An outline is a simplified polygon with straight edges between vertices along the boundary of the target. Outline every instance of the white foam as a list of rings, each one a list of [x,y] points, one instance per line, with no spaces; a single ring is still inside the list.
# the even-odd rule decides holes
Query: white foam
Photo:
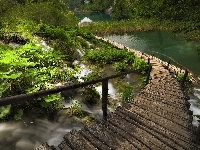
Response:
[[[40,41],[43,47],[42,50],[51,50],[52,48],[48,46],[46,42],[43,40]]]
[[[200,91],[200,89],[196,87],[194,89],[194,96],[195,94],[196,98],[195,97],[190,99],[191,100],[187,100],[190,102],[191,106],[190,105],[190,110],[193,111],[193,115],[200,115],[200,107],[198,105],[198,98],[200,98],[200,94],[199,96],[198,91]],[[200,120],[200,119],[195,116],[193,116],[193,123],[192,121],[193,125],[198,126],[199,124],[198,120]]]
[[[89,23],[93,21],[89,18],[87,17],[85,17],[85,18],[81,20],[78,24],[79,25],[81,25],[83,23]]]

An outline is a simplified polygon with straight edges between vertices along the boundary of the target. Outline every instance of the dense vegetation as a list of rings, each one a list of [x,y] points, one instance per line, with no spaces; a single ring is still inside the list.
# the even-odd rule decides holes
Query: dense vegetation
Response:
[[[77,74],[80,70],[80,66],[73,61],[79,59],[77,48],[85,52],[84,61],[91,61],[90,57],[92,57],[94,64],[99,64],[98,60],[102,60],[102,64],[115,64],[116,70],[120,71],[124,70],[126,63],[131,64],[130,67],[136,67],[133,69],[146,69],[147,65],[142,61],[134,56],[133,54],[126,51],[120,51],[108,44],[96,39],[93,34],[86,29],[78,27],[78,19],[74,16],[72,12],[68,10],[71,5],[71,1],[62,1],[58,2],[54,0],[37,0],[31,1],[25,0],[11,1],[1,0],[0,3],[0,58],[0,97],[4,97],[35,92],[42,90],[53,88],[57,85],[66,84],[69,82],[78,83],[78,78]],[[59,110],[63,108],[62,99],[63,93],[59,93],[41,98],[12,105],[0,107],[0,118],[4,119],[8,119],[12,118],[19,119],[24,115],[35,115],[42,118],[42,114],[46,114],[51,117]],[[93,85],[84,89],[83,94],[83,101],[92,104],[97,104],[100,98]],[[79,103],[72,102],[72,105],[68,111],[69,116],[73,115],[83,117],[89,114],[81,110]],[[133,94],[128,85],[126,89],[122,94],[124,101],[128,101]],[[98,73],[92,73],[82,79],[86,81],[100,77],[102,76]]]
[[[94,0],[89,3],[84,4],[86,10],[99,11],[104,11],[104,12],[108,10],[108,8],[112,7],[112,12],[111,14],[113,19],[118,21],[113,23],[108,23],[98,24],[90,27],[94,29],[98,28],[93,32],[99,32],[102,34],[107,33],[122,32],[120,33],[127,32],[131,32],[137,30],[155,30],[159,29],[163,30],[164,29],[178,32],[188,39],[193,39],[200,40],[200,1],[196,0],[148,0],[150,1],[144,0],[137,1],[135,0],[118,0],[114,2],[106,0],[102,0],[100,5],[99,0]],[[109,5],[103,5],[107,3]],[[100,28],[102,30],[97,30]]]
[[[76,58],[75,49],[76,48],[86,45],[84,41],[77,36],[83,34],[76,29],[78,21],[71,12],[65,10],[62,3],[58,3],[55,1],[33,1],[32,3],[27,1],[10,1],[0,0],[0,10],[1,14],[0,29],[0,59],[1,57],[0,64],[0,97],[5,97],[19,94],[30,93],[45,89],[53,88],[58,83],[64,83],[70,81],[77,82],[75,74],[78,70],[77,66],[72,64],[73,60]],[[62,107],[61,98],[60,94],[56,94],[32,101],[26,101],[17,105],[8,106],[0,108],[1,111],[0,118],[10,118],[14,117],[17,119],[22,116],[24,111],[29,111],[38,112],[38,116],[40,116],[40,112],[45,112],[50,115]],[[72,70],[68,67],[74,68]]]

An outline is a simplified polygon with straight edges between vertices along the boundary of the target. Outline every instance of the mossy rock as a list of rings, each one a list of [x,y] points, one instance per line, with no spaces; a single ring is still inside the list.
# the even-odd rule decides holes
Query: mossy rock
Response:
[[[100,100],[100,95],[99,94],[94,87],[87,87],[83,92],[83,100],[81,100],[85,103],[87,103],[91,105],[97,104]]]

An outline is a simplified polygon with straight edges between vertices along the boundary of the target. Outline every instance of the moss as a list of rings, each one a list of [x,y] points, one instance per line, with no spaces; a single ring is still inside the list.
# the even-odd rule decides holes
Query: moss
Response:
[[[100,95],[99,94],[93,86],[91,87],[86,87],[83,93],[83,100],[81,100],[85,103],[87,103],[91,105],[97,104],[100,100]]]

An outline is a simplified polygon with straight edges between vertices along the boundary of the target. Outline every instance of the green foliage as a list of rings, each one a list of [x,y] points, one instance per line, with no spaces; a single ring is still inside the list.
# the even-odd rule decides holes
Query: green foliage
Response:
[[[179,82],[181,82],[183,80],[184,74],[178,74],[177,73],[176,78],[178,81]],[[191,80],[191,76],[189,74],[186,78],[186,82],[190,82]]]
[[[84,59],[85,60],[98,65],[103,66],[107,64],[113,64],[116,72],[119,72],[129,70],[138,70],[145,71],[148,66],[146,62],[143,60],[136,57],[133,52],[129,52],[126,50],[121,50],[114,48],[108,47],[107,45],[107,48],[98,49],[94,50],[88,50],[83,57]]]
[[[89,104],[94,105],[92,104],[97,104],[98,103],[100,99],[100,95],[99,94],[94,87],[95,86],[91,86],[86,88],[85,89],[83,93],[83,102],[87,102]]]
[[[79,101],[71,101],[71,105],[68,109],[68,113],[69,117],[75,116],[79,118],[83,118],[87,116],[88,114],[89,116],[89,113],[84,111],[81,109],[81,105]]]
[[[21,109],[20,108],[14,116],[15,120],[20,120],[23,115],[23,110]]]
[[[87,33],[81,31],[76,28],[73,28],[65,26],[56,26],[58,27],[48,25],[41,23],[43,24],[39,24],[37,28],[36,34],[48,40],[49,45],[53,47],[56,51],[59,51],[63,53],[63,59],[69,62],[73,62],[76,57],[76,49],[80,47],[81,48],[86,47],[84,48],[88,48],[87,40],[91,40],[94,39],[94,35]]]
[[[48,102],[56,101],[60,100],[60,98],[59,94],[53,94],[49,95],[44,98],[45,102],[50,103]]]
[[[191,80],[191,76],[189,75],[187,75],[186,79],[183,86],[185,91],[188,93],[186,94],[193,93],[193,84]],[[183,79],[184,75],[185,74],[176,74],[175,76],[177,80],[177,81],[181,83]]]
[[[11,84],[9,83],[3,82],[0,86],[0,97],[2,97],[2,93],[3,93],[8,90],[9,87],[10,89]]]
[[[100,73],[96,72],[91,72],[93,73],[90,73],[86,76],[85,76],[81,78],[85,81],[89,81],[97,79],[101,77]]]
[[[37,24],[42,22],[43,23],[53,25],[63,25],[76,26],[78,20],[76,19],[75,18],[72,12],[67,12],[56,4],[57,3],[49,2],[41,2],[39,3],[28,3],[24,5],[18,4],[15,5],[4,14],[3,21],[10,22],[15,22],[16,19],[31,20]]]
[[[4,106],[0,107],[0,119],[3,119],[10,113],[11,105],[6,105],[8,106]]]
[[[116,72],[120,72],[124,71],[128,68],[128,64],[124,61],[120,62],[118,62],[114,63],[114,68]]]
[[[103,12],[105,11],[113,5],[114,0],[90,0],[89,3],[85,3],[83,6],[83,9],[87,11],[98,11]]]
[[[2,48],[0,55],[1,58],[0,63],[1,70],[0,71],[1,76],[0,77],[0,96],[5,97],[14,95],[19,94],[36,92],[42,90],[49,89],[55,87],[55,83],[62,82],[71,81],[75,79],[74,76],[76,71],[71,69],[63,69],[67,67],[64,60],[62,58],[62,54],[58,51],[51,49],[45,50],[42,46],[36,45],[32,43],[28,43],[30,44],[23,45],[14,49],[8,48]],[[44,101],[38,100],[41,106],[47,109],[51,108],[53,110],[52,106],[58,106],[61,98],[59,94],[54,94],[56,95],[51,95],[44,98]],[[25,104],[18,106],[17,111],[24,107],[24,105],[33,105],[31,104]],[[15,118],[20,118],[21,113],[17,112]],[[12,107],[13,109],[17,107]]]
[[[115,62],[119,62],[125,60],[125,58],[127,63],[131,62],[130,63],[134,61],[135,55],[131,52],[129,52],[125,50],[119,50],[114,48],[108,47],[108,48],[97,50],[98,49],[94,50],[91,50],[87,51],[85,55],[84,54],[84,59],[93,63],[99,64],[102,65],[107,64],[111,64]]]
[[[134,95],[133,87],[129,85],[128,85],[124,87],[121,94],[122,100],[123,103],[127,103],[131,101],[132,99],[133,101]]]
[[[140,80],[139,86],[142,87],[144,87],[146,84],[146,75],[145,77],[141,77]]]
[[[142,0],[117,0],[115,3],[113,2],[109,5],[113,7],[112,17],[118,22],[99,22],[94,24],[90,24],[82,28],[87,28],[94,33],[97,34],[103,35],[111,33],[120,33],[137,31],[155,30],[161,30],[165,29],[173,31],[177,31],[187,39],[195,39],[200,40],[199,32],[200,26],[200,1],[196,0],[179,0],[175,1],[161,0],[148,0],[150,1]],[[99,8],[96,1],[95,1],[87,5],[94,6],[92,10],[99,10]],[[108,0],[104,0],[100,2],[103,3]],[[120,22],[117,20],[121,20]]]
[[[136,70],[145,70],[148,66],[148,64],[143,60],[139,58],[136,58],[133,64],[133,68]]]
[[[131,19],[132,17],[131,3],[130,0],[117,0],[114,6],[113,7],[112,18],[115,20],[124,20]]]

